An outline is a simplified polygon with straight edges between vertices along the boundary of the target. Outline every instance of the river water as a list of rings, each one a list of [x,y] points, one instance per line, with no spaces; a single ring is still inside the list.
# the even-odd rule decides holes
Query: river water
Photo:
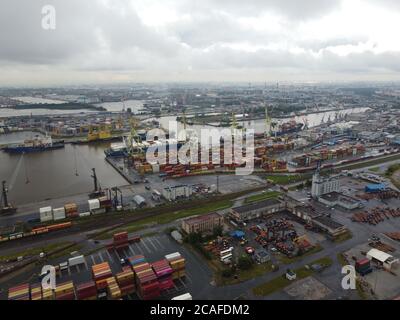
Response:
[[[109,143],[104,144],[86,145],[78,145],[74,146],[69,144],[62,149],[39,153],[34,153],[22,155],[10,155],[0,150],[0,180],[6,180],[9,185],[10,190],[9,195],[10,200],[17,204],[23,204],[82,193],[89,192],[93,189],[93,181],[91,177],[91,168],[96,168],[96,172],[102,187],[110,187],[128,184],[104,159],[104,149],[108,147]],[[13,143],[22,141],[27,138],[31,138],[34,134],[27,132],[19,132],[5,135],[0,135],[0,143]]]
[[[23,155],[10,155],[0,150],[0,181],[5,179],[10,186],[10,200],[18,204],[24,204],[52,198],[62,197],[92,191],[93,183],[91,176],[91,168],[95,167],[102,187],[124,186],[127,182],[104,160],[104,149],[110,146],[108,142],[103,144],[80,145],[74,146],[69,144],[63,149]],[[31,138],[37,133],[19,132],[0,136],[0,144],[21,142],[25,139]],[[315,114],[310,114],[306,116],[310,127],[319,125],[323,119],[327,122],[329,115],[334,119],[335,112],[326,112]],[[256,132],[265,132],[265,120],[255,120],[242,123],[246,128],[253,128]],[[103,104],[112,111],[122,111],[122,102]],[[168,123],[177,117],[163,117],[157,119],[164,128],[168,129]],[[341,110],[338,114],[347,114],[363,112],[368,108],[356,108],[358,109]],[[135,101],[135,103],[125,102],[125,107],[132,107],[141,108],[142,102]],[[198,132],[208,126],[188,126]],[[178,130],[183,129],[183,125],[178,122]],[[302,121],[302,117],[296,117],[296,121]],[[216,128],[211,126],[207,128]]]

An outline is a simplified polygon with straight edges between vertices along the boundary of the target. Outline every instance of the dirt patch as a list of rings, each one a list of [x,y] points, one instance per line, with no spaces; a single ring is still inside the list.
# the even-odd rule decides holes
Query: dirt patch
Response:
[[[329,288],[315,278],[311,276],[304,279],[297,281],[291,285],[285,288],[285,292],[292,297],[297,300],[319,300],[323,299],[333,292]]]

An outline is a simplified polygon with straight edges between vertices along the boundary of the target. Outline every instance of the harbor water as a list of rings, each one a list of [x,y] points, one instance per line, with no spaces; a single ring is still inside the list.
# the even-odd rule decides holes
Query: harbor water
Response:
[[[104,160],[104,149],[108,148],[110,143],[100,143],[102,144],[82,145],[74,145],[68,144],[62,149],[36,153],[11,155],[0,150],[0,180],[6,180],[10,190],[9,195],[10,201],[19,204],[24,204],[88,192],[92,191],[93,187],[93,180],[91,177],[91,168],[95,168],[100,184],[102,188],[125,185],[128,183]],[[30,138],[37,133],[23,132],[19,132],[5,135],[0,135],[0,144],[21,142],[25,139]]]

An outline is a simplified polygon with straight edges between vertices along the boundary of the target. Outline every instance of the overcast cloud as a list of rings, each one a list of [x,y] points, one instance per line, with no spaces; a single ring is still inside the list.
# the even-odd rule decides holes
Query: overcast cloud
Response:
[[[400,2],[395,0],[252,0],[88,0],[2,0],[0,4],[0,85],[50,85],[86,83],[108,83],[114,81],[281,81],[400,80],[400,39],[397,34],[400,29]],[[47,4],[55,5],[57,28],[53,31],[43,30],[41,26],[41,8]]]

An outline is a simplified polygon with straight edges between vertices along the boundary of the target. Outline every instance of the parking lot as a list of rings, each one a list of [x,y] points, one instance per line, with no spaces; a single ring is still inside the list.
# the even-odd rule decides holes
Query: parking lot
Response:
[[[188,292],[195,298],[197,294],[201,294],[203,288],[210,284],[212,273],[205,262],[184,247],[177,243],[166,234],[159,234],[142,238],[140,242],[136,243],[130,243],[128,247],[118,253],[114,250],[110,251],[103,249],[93,253],[85,257],[85,263],[80,265],[70,267],[63,270],[57,280],[58,283],[73,280],[75,285],[92,280],[91,266],[104,262],[108,262],[114,275],[122,271],[121,259],[137,255],[144,255],[147,262],[151,263],[164,258],[165,255],[179,251],[186,261],[186,278],[176,280],[174,288],[167,291],[162,295],[162,299],[170,299],[175,296]],[[57,265],[68,260],[72,256],[65,256],[48,262],[52,265]],[[28,280],[17,277],[15,284],[26,282]],[[39,281],[37,276],[29,280],[31,284]],[[135,295],[129,299],[138,299]],[[35,274],[39,274],[40,270],[38,268]]]

